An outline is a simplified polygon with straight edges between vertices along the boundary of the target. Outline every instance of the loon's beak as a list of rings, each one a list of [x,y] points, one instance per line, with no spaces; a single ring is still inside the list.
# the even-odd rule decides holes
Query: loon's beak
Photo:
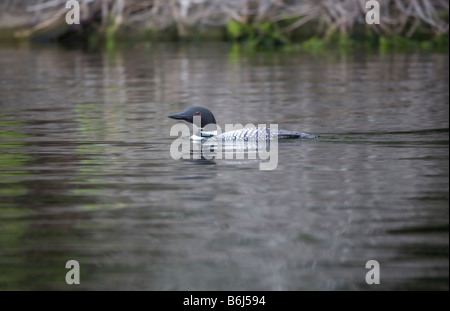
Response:
[[[182,113],[178,113],[170,115],[168,117],[173,119],[180,120],[186,120],[187,122],[188,118],[188,114],[187,116],[183,111]]]

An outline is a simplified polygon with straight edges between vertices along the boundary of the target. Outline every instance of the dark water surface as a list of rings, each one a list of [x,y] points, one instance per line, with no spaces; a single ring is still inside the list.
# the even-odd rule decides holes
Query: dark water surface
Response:
[[[366,55],[312,55],[280,52],[246,54],[225,44],[186,45],[163,44],[138,47],[112,53],[86,53],[82,51],[66,51],[48,47],[0,48],[0,289],[75,289],[65,283],[66,261],[74,259],[81,264],[81,283],[77,289],[172,290],[296,290],[449,289],[449,56],[420,54]],[[168,150],[174,138],[168,134],[175,121],[165,117],[194,105],[207,106],[214,112],[219,123],[277,123],[280,128],[298,130],[322,135],[318,140],[290,141],[279,145],[278,168],[272,171],[260,171],[258,160],[173,160]],[[377,260],[381,268],[381,285],[366,285],[366,261]]]

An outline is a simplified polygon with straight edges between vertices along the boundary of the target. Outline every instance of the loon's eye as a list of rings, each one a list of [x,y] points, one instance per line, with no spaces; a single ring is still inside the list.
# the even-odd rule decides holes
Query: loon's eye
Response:
[[[198,111],[194,113],[197,115],[200,115],[200,112]]]

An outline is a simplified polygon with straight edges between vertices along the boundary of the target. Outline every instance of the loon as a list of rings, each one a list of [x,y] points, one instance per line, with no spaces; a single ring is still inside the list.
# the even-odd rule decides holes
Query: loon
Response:
[[[184,120],[190,123],[194,123],[194,116],[201,116],[201,125],[198,133],[194,134],[191,139],[213,138],[223,142],[223,143],[236,141],[255,142],[263,140],[271,140],[275,138],[282,139],[301,139],[316,138],[319,136],[296,131],[286,130],[275,130],[264,127],[257,127],[245,128],[227,132],[217,135],[216,136],[217,131],[206,131],[207,126],[209,129],[211,125],[216,126],[216,121],[212,112],[206,108],[198,106],[194,106],[181,113],[177,113],[167,116],[170,118],[178,120]]]

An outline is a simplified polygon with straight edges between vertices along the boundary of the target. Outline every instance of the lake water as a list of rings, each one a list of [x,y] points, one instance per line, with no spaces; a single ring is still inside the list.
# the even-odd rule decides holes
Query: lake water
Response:
[[[295,52],[247,52],[226,44],[142,44],[107,53],[34,46],[0,48],[0,290],[43,290],[340,290],[449,289],[449,56],[437,54],[347,54],[331,53],[312,55]],[[278,168],[268,171],[259,170],[260,160],[173,160],[168,150],[176,137],[170,137],[169,130],[176,122],[166,116],[195,105],[206,106],[213,111],[219,124],[278,124],[279,128],[297,130],[320,135],[319,139],[279,142]],[[75,287],[65,283],[67,260],[77,260],[81,268],[81,284]],[[380,265],[380,285],[368,285],[365,280],[367,260],[377,260]]]

